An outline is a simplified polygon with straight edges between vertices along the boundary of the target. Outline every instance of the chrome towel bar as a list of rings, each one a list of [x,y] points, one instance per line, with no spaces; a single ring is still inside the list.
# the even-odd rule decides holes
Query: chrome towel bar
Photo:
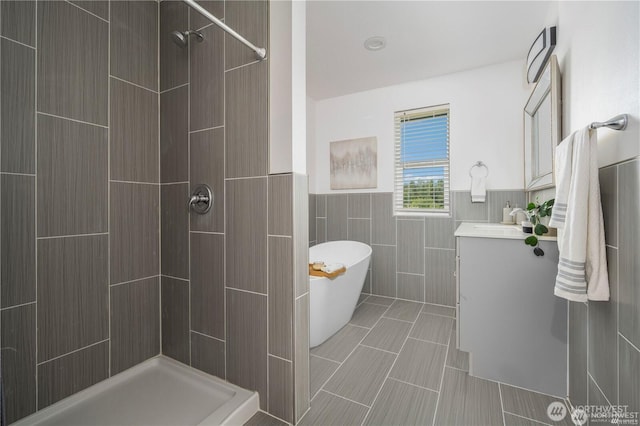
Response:
[[[614,117],[604,122],[593,122],[589,125],[589,129],[595,129],[603,127],[609,128],[615,130],[625,130],[628,124],[628,114],[622,114]]]

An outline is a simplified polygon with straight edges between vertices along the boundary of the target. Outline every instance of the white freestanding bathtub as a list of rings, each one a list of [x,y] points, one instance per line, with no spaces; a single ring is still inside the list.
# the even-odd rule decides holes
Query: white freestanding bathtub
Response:
[[[369,265],[372,251],[371,247],[364,243],[353,241],[331,241],[314,246],[309,249],[309,262],[322,261],[328,264],[333,263],[343,263],[347,268],[347,272],[333,279],[309,276],[310,291],[310,347],[318,346],[339,330],[350,321],[363,287]]]
[[[258,411],[259,405],[257,393],[246,390],[166,357],[159,355],[56,403],[19,421],[11,426],[40,425],[63,425],[67,426],[106,425],[120,426],[125,425],[242,425]]]

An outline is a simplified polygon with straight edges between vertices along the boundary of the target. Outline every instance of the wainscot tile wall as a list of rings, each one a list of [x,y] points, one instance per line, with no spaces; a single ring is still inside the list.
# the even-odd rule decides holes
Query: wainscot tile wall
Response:
[[[2,370],[7,420],[11,423],[144,360],[160,353],[159,207],[158,82],[158,3],[154,1],[119,2],[11,1],[0,1],[0,165],[1,279],[0,283]]]
[[[291,424],[305,413],[309,405],[308,280],[306,266],[308,249],[307,176],[294,174],[268,175],[268,114],[269,60],[256,61],[252,52],[180,1],[160,2],[160,148],[162,256],[162,353],[197,368],[259,393],[261,409]],[[268,47],[268,1],[199,1],[204,7],[256,44]],[[199,184],[209,184],[214,195],[214,207],[205,216],[190,212],[187,203],[190,193]],[[180,48],[170,40],[170,31],[189,29],[200,30],[204,37],[203,43],[192,41],[188,48]]]
[[[373,250],[370,267],[363,289],[363,293],[449,306],[455,306],[455,230],[462,221],[489,222],[496,223],[502,221],[502,210],[508,200],[512,206],[524,207],[526,198],[522,190],[507,191],[488,191],[486,203],[471,203],[469,191],[455,191],[451,192],[452,208],[450,217],[439,217],[393,216],[392,193],[362,193],[310,194],[309,238],[312,245],[328,241],[345,239],[359,241],[369,244]]]
[[[602,168],[599,175],[605,227],[605,235],[611,299],[607,302],[569,303],[569,399],[574,406],[595,405],[615,405],[625,406],[628,413],[640,412],[640,381],[637,376],[640,369],[640,264],[637,257],[640,252],[640,227],[636,226],[640,214],[640,157],[629,161]]]

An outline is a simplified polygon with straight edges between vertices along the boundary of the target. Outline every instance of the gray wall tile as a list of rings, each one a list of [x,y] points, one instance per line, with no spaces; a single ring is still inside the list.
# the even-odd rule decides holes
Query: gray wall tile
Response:
[[[166,90],[188,82],[188,49],[180,47],[172,41],[170,33],[175,30],[182,31],[188,29],[188,15],[189,7],[181,1],[165,1],[160,2],[159,6],[160,12],[159,38],[160,44],[160,90]]]
[[[269,353],[285,359],[292,360],[293,354],[293,307],[294,301],[293,262],[292,238],[274,237],[268,237],[269,246],[268,253],[268,295]]]
[[[316,232],[317,244],[320,244],[327,241],[326,232],[326,218],[317,218],[316,221]]]
[[[293,234],[294,276],[295,296],[298,297],[309,291],[309,277],[308,273],[309,253],[309,239],[308,230],[309,226],[308,219],[309,214],[308,195],[308,176],[303,174],[293,173]]]
[[[38,116],[38,174],[37,179],[38,201],[38,236],[52,236],[107,232],[108,150],[107,129],[99,127],[42,115]]]
[[[167,356],[177,360],[188,365],[190,364],[190,339],[189,322],[189,282],[175,279],[163,276],[161,279],[161,314],[162,324],[161,328],[162,336],[161,340],[162,344],[162,353]]]
[[[119,283],[158,275],[160,271],[159,264],[159,188],[155,185],[118,183],[111,183],[110,225],[110,272],[111,284]]]
[[[35,263],[36,253],[35,212],[33,208],[35,201],[35,178],[30,176],[2,175],[0,179],[0,203],[1,211],[0,216],[1,222],[0,235],[2,236],[0,245],[1,263],[0,300],[3,308],[36,300],[36,280]]]
[[[1,311],[1,326],[0,345],[2,349],[2,370],[4,402],[6,411],[6,421],[11,423],[36,411],[36,304],[29,304]]]
[[[294,423],[294,394],[293,371],[293,367],[292,363],[275,357],[269,356],[268,362],[269,366],[269,392],[268,411],[278,417],[291,423]]]
[[[271,235],[280,235],[293,236],[293,175],[289,174],[271,175],[268,178],[268,233]]]
[[[316,216],[326,218],[327,214],[327,209],[326,205],[327,195],[325,194],[317,194],[316,197]]]
[[[143,361],[160,353],[160,298],[159,277],[147,279],[110,287],[111,295],[110,299],[111,309],[111,375],[116,374]]]
[[[109,1],[91,0],[77,0],[75,1],[71,1],[71,3],[75,4],[84,9],[108,21],[109,19]]]
[[[327,383],[324,387],[325,391],[331,392],[356,402],[371,406],[375,398],[395,360],[395,355],[390,353],[371,348],[367,348],[362,346],[358,346],[350,357],[345,361],[334,375]]]
[[[158,160],[159,144],[158,115],[159,111],[157,94],[130,84],[111,78],[111,104],[110,149],[111,179],[116,180],[155,183],[159,182],[159,164]]]
[[[224,298],[224,235],[214,234],[191,233],[191,329],[223,340],[225,336],[224,323],[225,319]]]
[[[204,8],[212,14],[219,19],[224,20],[224,10],[225,6],[223,0],[201,0],[197,3]],[[201,14],[193,9],[189,8],[189,17],[192,30],[193,29],[200,29],[205,26],[211,25],[211,21],[210,21]]]
[[[224,125],[224,91],[225,87],[224,58],[224,31],[215,25],[202,29],[203,42],[198,42],[194,39],[189,45],[190,57],[190,130],[197,130]],[[200,15],[192,13],[191,16]],[[195,28],[192,22],[191,28]]]
[[[38,321],[38,361],[42,362],[100,341],[109,338],[108,315],[108,235],[103,235],[91,236],[45,239],[38,241],[38,301],[37,305]]]
[[[397,360],[389,375],[389,377],[437,391],[440,389],[440,382],[446,358],[447,347],[429,342],[425,342],[413,339],[408,339],[399,355]]]
[[[341,424],[350,425],[358,425],[362,423],[367,413],[367,408],[363,406],[323,391],[320,391],[312,401],[311,409],[301,420],[299,425],[337,425]]]
[[[1,39],[0,44],[1,64],[0,79],[0,89],[2,94],[0,109],[2,125],[0,131],[1,150],[0,154],[2,171],[21,173],[35,173],[35,50],[5,39]],[[2,2],[2,8],[10,2]]]
[[[471,203],[470,191],[452,191],[454,206],[455,218],[456,220],[475,221],[488,221],[488,204],[491,200],[491,194],[487,192],[487,202],[483,203]]]
[[[225,23],[249,40],[256,46],[265,48],[269,51],[268,43],[269,5],[267,1],[231,1],[225,3]],[[254,52],[248,49],[234,38],[226,34],[225,42],[226,58],[226,70],[234,68],[257,60]]]
[[[161,270],[162,274],[185,279],[189,279],[189,209],[188,204],[189,196],[189,192],[188,184],[183,184],[161,185]]]
[[[397,271],[411,273],[424,274],[424,220],[397,220]]]
[[[455,251],[451,250],[429,249],[425,249],[425,302],[450,306],[455,306],[455,281],[454,277],[455,265]]]
[[[190,134],[190,175],[191,193],[199,184],[205,184],[210,187],[214,198],[214,203],[209,213],[202,215],[191,212],[191,230],[217,232],[224,232],[225,228],[224,163],[224,129],[219,128]]]
[[[424,275],[407,274],[403,273],[397,273],[397,298],[424,302],[425,288]]]
[[[577,302],[569,302],[569,358],[572,362],[569,362],[569,399],[574,406],[587,404],[587,352],[588,354],[587,340],[588,336],[586,324],[588,324],[588,310],[586,304]]]
[[[249,179],[229,180],[226,187],[227,201],[226,274],[227,286],[263,293],[267,293],[267,279],[262,262],[252,260],[267,259],[267,219],[264,213],[267,209],[267,178]]]
[[[225,342],[197,333],[191,332],[191,366],[212,375],[225,379]]]
[[[615,401],[618,386],[617,379],[617,310],[618,304],[617,289],[618,285],[617,278],[617,249],[607,247],[607,261],[609,274],[610,292],[610,301],[589,301],[588,329],[589,336],[588,340],[589,344],[588,368],[590,373],[595,379],[607,398],[611,401]]]
[[[384,385],[364,424],[369,425],[401,424],[408,425],[424,425],[433,424],[438,397],[438,393],[393,380],[387,380]]]
[[[371,219],[348,219],[348,240],[357,241],[362,242],[366,244],[370,244],[371,238]]]
[[[640,347],[640,285],[640,262],[638,262],[638,253],[640,253],[640,229],[637,225],[637,221],[640,216],[640,159],[620,165],[618,169],[619,193],[626,195],[619,198],[619,226],[622,231],[619,236],[619,300],[624,301],[619,307],[619,331],[627,337],[636,347]]]
[[[425,239],[424,246],[430,248],[446,248],[451,249],[455,248],[455,239],[454,235],[455,229],[455,222],[452,217],[443,218],[437,217],[425,217]]]
[[[227,319],[226,323],[227,331],[227,380],[247,389],[258,391],[260,395],[260,406],[262,410],[267,410],[267,325],[265,319],[267,315],[267,297],[260,295],[229,289],[226,293]]]
[[[2,1],[0,14],[1,20],[0,26],[1,30],[1,35],[25,44],[31,46],[35,46],[35,35],[36,31],[35,24],[35,19],[36,1],[31,1],[20,0],[18,1]]]
[[[612,166],[599,169],[599,176],[602,208],[604,221],[605,237],[606,243],[613,246],[617,246],[618,242],[618,183],[617,166]]]
[[[348,193],[348,218],[371,218],[371,193]]]
[[[295,418],[297,423],[310,406],[310,367],[309,314],[309,292],[295,300],[295,342],[294,346],[295,350],[294,372]]]
[[[627,412],[640,412],[640,381],[637,380],[637,372],[640,371],[640,353],[637,349],[632,347],[624,338],[620,337],[619,342],[620,365],[619,366],[620,375],[619,400],[618,404],[628,406]]]
[[[392,193],[374,193],[371,195],[372,211],[372,244],[387,244],[396,245],[396,226],[395,219],[393,215]]]
[[[372,294],[392,297],[396,297],[396,246],[386,246],[372,245],[373,252],[372,255]],[[375,229],[375,224],[372,228]]]
[[[526,195],[524,191],[488,191],[488,204],[489,212],[488,221],[492,223],[500,223],[503,219],[503,210],[509,201],[511,208],[519,207],[522,208],[526,208]],[[541,199],[540,202],[546,201],[545,199]]]
[[[109,374],[109,342],[103,342],[39,365],[38,366],[38,409],[41,409],[107,378]]]
[[[317,204],[316,202],[317,198],[316,194],[309,194],[309,222],[309,241],[316,241],[316,214]]]
[[[226,153],[226,177],[263,176],[267,174],[268,158],[268,63],[264,61],[257,64],[233,70],[225,74],[226,96],[225,115],[227,148]],[[252,2],[230,2],[229,5],[248,4]],[[239,27],[233,27],[237,32]],[[243,51],[247,49],[243,45]]]
[[[188,128],[188,87],[184,86],[165,92],[160,95],[160,168],[161,182],[184,182],[188,180],[189,172],[188,168],[189,154],[188,143],[189,139]]]
[[[110,55],[111,75],[115,76],[153,90],[158,90],[158,3],[154,1],[144,1],[127,2],[117,1],[111,3],[110,36]]]
[[[97,17],[93,16],[66,2],[42,2],[37,9],[38,15],[38,41],[37,58],[38,70],[37,81],[38,111],[102,125],[108,125],[108,45],[109,41],[108,24]]]

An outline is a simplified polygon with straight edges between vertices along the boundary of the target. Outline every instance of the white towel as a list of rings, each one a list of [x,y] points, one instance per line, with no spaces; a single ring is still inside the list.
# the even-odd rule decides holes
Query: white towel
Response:
[[[609,300],[609,287],[604,236],[604,229],[598,177],[597,142],[596,132],[585,128],[573,133],[556,148],[555,166],[556,182],[556,197],[549,226],[558,228],[559,262],[554,294],[572,301],[582,301],[593,300],[604,301]]]
[[[475,177],[473,176],[471,182],[471,203],[484,203],[486,199],[486,176]]]

